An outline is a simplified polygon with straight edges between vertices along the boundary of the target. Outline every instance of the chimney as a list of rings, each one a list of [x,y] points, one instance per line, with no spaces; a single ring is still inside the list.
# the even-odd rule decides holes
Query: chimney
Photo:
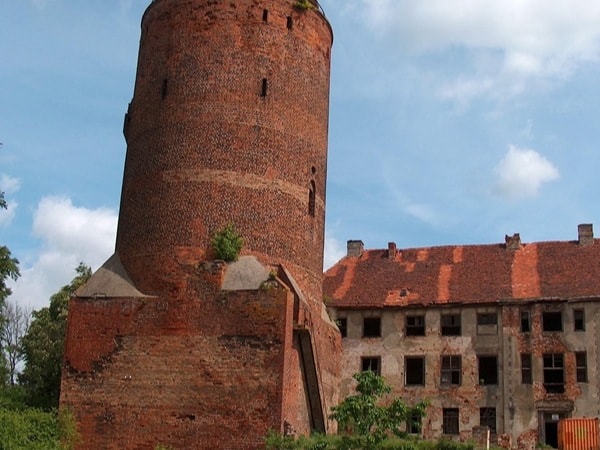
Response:
[[[518,233],[514,233],[512,237],[507,235],[505,235],[505,239],[506,247],[507,250],[516,250],[520,249],[521,245],[520,234]]]
[[[347,256],[350,257],[360,257],[362,254],[364,250],[364,243],[360,240],[348,240],[347,243]]]
[[[388,259],[390,260],[394,260],[396,255],[396,243],[394,242],[389,242],[388,245]]]
[[[593,244],[593,224],[578,224],[578,242],[580,246],[585,246]]]

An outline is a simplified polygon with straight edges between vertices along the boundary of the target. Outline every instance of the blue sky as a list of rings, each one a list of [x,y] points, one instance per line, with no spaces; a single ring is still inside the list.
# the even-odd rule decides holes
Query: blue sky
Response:
[[[362,239],[368,248],[384,248],[390,240],[402,247],[503,242],[505,234],[520,233],[524,242],[575,239],[578,223],[600,224],[598,167],[600,156],[598,113],[600,106],[600,3],[595,0],[321,0],[321,4],[334,29],[328,171],[326,266],[343,256],[347,239]],[[21,262],[22,277],[13,287],[13,300],[39,307],[46,304],[49,296],[74,276],[74,268],[81,259],[96,269],[113,251],[125,149],[122,133],[122,118],[133,92],[140,20],[149,0],[104,0],[100,2],[68,0],[0,0],[0,182],[9,202],[9,209],[0,213],[0,244],[7,245]]]

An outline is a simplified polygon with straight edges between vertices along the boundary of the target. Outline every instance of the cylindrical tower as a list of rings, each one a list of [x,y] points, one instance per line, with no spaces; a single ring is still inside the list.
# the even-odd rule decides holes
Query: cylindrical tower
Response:
[[[200,260],[210,255],[210,243],[213,233],[232,222],[245,240],[244,253],[253,254],[266,263],[284,263],[304,287],[320,297],[323,257],[330,59],[332,31],[316,0],[308,0],[308,7],[294,0],[238,0],[234,1],[184,0],[154,0],[144,14],[134,95],[125,119],[127,150],[116,249],[126,270],[139,290],[148,294],[161,294],[173,279],[164,276],[165,268],[181,258]]]

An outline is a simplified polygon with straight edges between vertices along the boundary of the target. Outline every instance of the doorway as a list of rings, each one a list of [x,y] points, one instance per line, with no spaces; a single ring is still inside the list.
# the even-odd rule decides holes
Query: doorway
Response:
[[[541,442],[556,449],[558,448],[558,421],[567,415],[563,412],[544,412],[540,414],[541,424],[541,431],[540,442]]]

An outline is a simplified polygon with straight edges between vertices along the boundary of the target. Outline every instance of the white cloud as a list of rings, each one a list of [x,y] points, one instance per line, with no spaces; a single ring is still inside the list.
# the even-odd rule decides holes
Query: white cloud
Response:
[[[31,0],[32,5],[36,8],[42,10],[40,9],[45,9],[52,0]]]
[[[596,0],[572,0],[568,2],[560,0],[418,0],[356,0],[361,2],[370,28],[390,39],[393,35],[402,44],[397,47],[413,52],[425,53],[451,49],[467,50],[467,63],[458,81],[450,81],[442,89],[444,95],[455,94],[458,99],[466,100],[459,95],[472,95],[493,94],[498,96],[522,92],[530,82],[541,78],[551,80],[562,79],[583,63],[597,60],[600,54],[600,3]]]
[[[95,270],[113,253],[116,233],[117,215],[112,209],[100,208],[95,210],[74,206],[69,198],[59,197],[45,197],[40,201],[34,214],[33,227],[34,234],[41,239],[42,243],[38,256],[30,267],[21,267],[22,277],[11,286],[13,290],[12,298],[20,303],[29,305],[37,309],[47,305],[49,297],[61,287],[69,282],[75,275],[74,269],[80,261],[89,265]]]
[[[551,162],[535,151],[530,149],[522,149],[511,145],[507,153],[494,170],[497,176],[497,182],[494,188],[494,192],[500,196],[509,200],[527,197],[532,197],[536,196],[542,184],[559,178],[559,171]]]
[[[15,217],[17,206],[18,208],[18,203],[12,200],[7,200],[7,209],[0,209],[0,227],[4,227],[9,225]]]
[[[0,227],[4,227],[11,223],[15,216],[18,203],[9,197],[12,194],[16,192],[20,189],[20,180],[17,178],[11,177],[5,174],[0,174],[0,191],[4,192],[7,205],[7,209],[0,209]]]
[[[344,244],[330,234],[330,233],[326,233],[325,239],[324,254],[324,270],[328,269],[336,263],[346,255],[346,250]]]
[[[19,190],[21,184],[18,178],[11,177],[3,173],[0,177],[0,191],[3,191],[7,195],[13,194]]]

